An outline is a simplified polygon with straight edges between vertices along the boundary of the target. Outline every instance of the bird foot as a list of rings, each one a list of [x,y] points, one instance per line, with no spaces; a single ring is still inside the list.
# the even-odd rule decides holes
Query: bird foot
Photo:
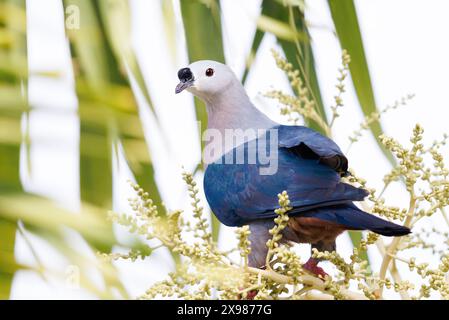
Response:
[[[246,298],[248,300],[254,300],[255,296],[259,293],[258,292],[257,290],[252,290],[248,292]]]
[[[301,267],[307,271],[322,279],[323,279],[328,275],[322,268],[318,266],[318,261],[315,259],[311,258]]]
[[[258,290],[252,290],[247,292],[245,300],[254,300],[255,296],[258,294]],[[238,300],[242,300],[244,299],[242,294],[239,294],[238,296]]]

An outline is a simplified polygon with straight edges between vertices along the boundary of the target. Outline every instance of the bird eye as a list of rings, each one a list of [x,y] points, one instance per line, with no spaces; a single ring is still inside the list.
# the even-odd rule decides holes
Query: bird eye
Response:
[[[214,72],[215,71],[211,68],[208,68],[205,73],[207,77],[209,77],[213,76]]]

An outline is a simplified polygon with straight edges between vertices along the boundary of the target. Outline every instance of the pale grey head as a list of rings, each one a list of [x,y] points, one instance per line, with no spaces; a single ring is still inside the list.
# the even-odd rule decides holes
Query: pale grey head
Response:
[[[178,77],[180,81],[176,88],[175,93],[179,93],[186,90],[206,101],[211,97],[224,92],[230,85],[239,81],[231,69],[227,65],[211,60],[203,60],[192,63],[188,67],[178,70]]]
[[[258,128],[270,128],[276,124],[259,111],[251,102],[244,88],[235,74],[227,65],[211,60],[202,60],[191,63],[188,67],[178,70],[178,77],[180,82],[177,86],[175,92],[179,93],[185,90],[195,95],[205,102],[208,115],[208,127],[221,130],[225,128],[237,129]]]

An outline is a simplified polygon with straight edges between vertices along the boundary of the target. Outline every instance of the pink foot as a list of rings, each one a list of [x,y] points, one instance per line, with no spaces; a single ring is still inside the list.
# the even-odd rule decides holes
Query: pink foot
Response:
[[[316,259],[310,258],[302,267],[309,272],[323,279],[328,275],[322,268],[318,266],[318,262]]]
[[[252,290],[248,292],[247,292],[245,300],[254,300],[255,296],[258,294],[258,290]],[[239,294],[237,299],[239,300],[243,300],[243,295]]]
[[[258,292],[257,290],[251,290],[253,291],[249,291],[247,294],[247,295],[246,299],[249,300],[254,300],[255,296],[259,293]]]

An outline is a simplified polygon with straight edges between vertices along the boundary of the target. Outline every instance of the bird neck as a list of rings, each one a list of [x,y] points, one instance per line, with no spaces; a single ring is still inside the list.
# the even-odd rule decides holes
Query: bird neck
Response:
[[[213,162],[229,151],[241,144],[247,139],[255,138],[268,129],[276,126],[277,124],[260,111],[252,104],[243,87],[237,81],[218,94],[209,97],[205,100],[208,117],[208,123],[206,137],[202,136],[206,141],[205,148],[203,151],[203,159],[206,165]]]
[[[276,125],[276,123],[270,119],[253,105],[240,82],[235,81],[231,83],[226,89],[217,94],[210,97],[206,100],[206,108],[208,116],[208,129],[213,129],[218,130],[223,134],[226,129],[240,129],[244,130],[249,129],[267,129]]]

